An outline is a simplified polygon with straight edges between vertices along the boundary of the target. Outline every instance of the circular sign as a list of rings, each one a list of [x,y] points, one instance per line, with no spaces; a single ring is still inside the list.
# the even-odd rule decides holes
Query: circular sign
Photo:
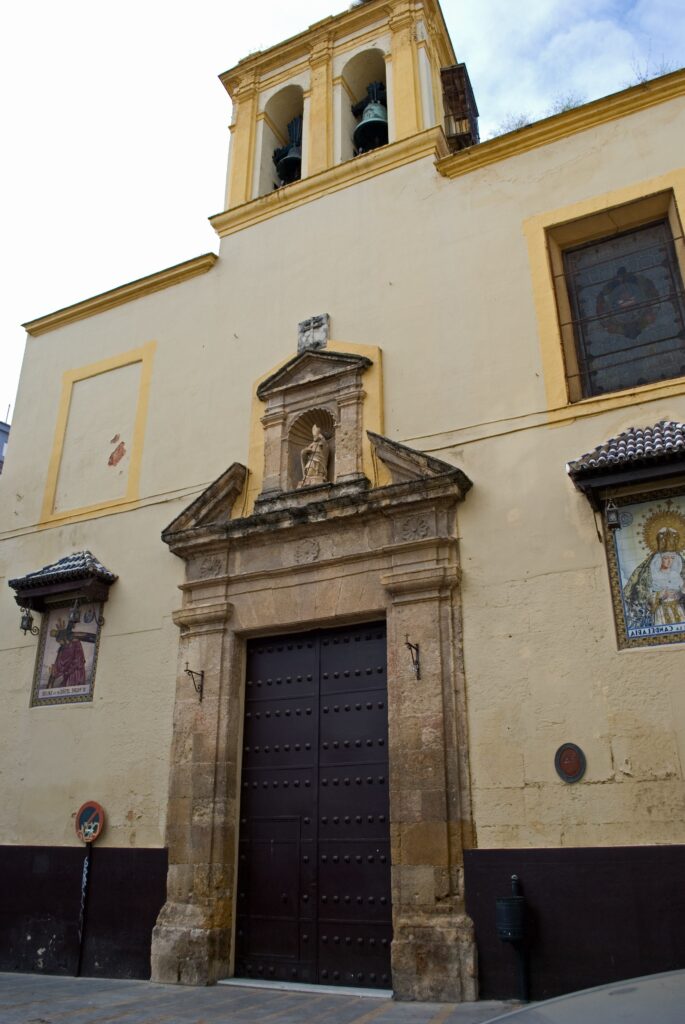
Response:
[[[555,767],[558,774],[563,781],[569,783],[574,783],[580,780],[584,775],[586,768],[586,759],[584,754],[580,747],[572,743],[564,743],[557,751],[555,755]]]
[[[94,801],[88,801],[81,806],[77,812],[76,816],[75,825],[76,833],[79,839],[86,843],[92,843],[99,837],[104,827],[105,819],[105,814],[101,805]]]

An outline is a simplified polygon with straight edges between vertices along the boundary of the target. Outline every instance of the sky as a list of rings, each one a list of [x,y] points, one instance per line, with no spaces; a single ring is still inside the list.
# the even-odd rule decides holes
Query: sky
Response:
[[[115,5],[97,0],[25,0],[5,6],[0,37],[3,155],[0,165],[0,222],[3,236],[0,299],[0,420],[11,419],[25,339],[21,323],[208,251],[218,251],[218,239],[206,219],[223,208],[230,101],[217,76],[253,51],[268,47],[349,6],[338,0],[193,0],[120,0]],[[530,0],[524,5],[507,0],[443,0],[442,7],[458,59],[467,63],[480,113],[481,138],[487,138],[512,117],[540,118],[566,95],[589,100],[632,85],[638,77],[685,65],[685,2],[672,0]],[[40,342],[53,343],[49,333]]]

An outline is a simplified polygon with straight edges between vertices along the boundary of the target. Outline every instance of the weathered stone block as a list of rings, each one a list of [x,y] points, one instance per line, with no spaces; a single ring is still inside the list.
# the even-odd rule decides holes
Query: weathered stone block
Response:
[[[437,1001],[475,1001],[477,997],[477,969],[475,941],[472,922],[464,912],[442,917],[400,917],[396,923],[392,951],[393,988],[396,998],[408,1000]]]
[[[448,847],[446,826],[444,822],[430,822],[425,821],[414,824],[401,826],[401,863],[407,865],[429,865],[441,867],[448,864],[449,851]]]

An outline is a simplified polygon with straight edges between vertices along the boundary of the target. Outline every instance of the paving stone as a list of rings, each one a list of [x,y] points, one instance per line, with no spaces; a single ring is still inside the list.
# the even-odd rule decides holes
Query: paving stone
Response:
[[[404,1002],[353,995],[329,995],[232,986],[190,987],[159,985],[148,982],[0,973],[0,1024],[304,1024],[461,1024],[483,1024],[507,1010],[508,1004],[491,1002],[465,1004]]]

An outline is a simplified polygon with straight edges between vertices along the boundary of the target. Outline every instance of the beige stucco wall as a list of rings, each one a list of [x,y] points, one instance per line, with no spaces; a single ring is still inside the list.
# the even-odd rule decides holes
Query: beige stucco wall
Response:
[[[428,158],[362,182],[222,239],[220,260],[208,274],[29,340],[6,469],[0,480],[0,673],[7,703],[0,721],[0,843],[73,842],[70,815],[85,798],[98,799],[109,813],[108,844],[162,845],[176,658],[177,631],[171,622],[182,566],[158,539],[161,528],[233,461],[247,462],[254,382],[295,351],[297,322],[319,311],[331,313],[333,339],[383,349],[386,434],[458,464],[475,483],[460,512],[467,692],[476,832],[480,846],[685,842],[681,759],[685,746],[682,649],[617,652],[604,556],[588,506],[565,477],[565,463],[629,425],[685,418],[685,396],[645,392],[631,408],[608,409],[550,427],[524,223],[532,217],[588,198],[607,196],[681,166],[685,102],[676,100],[447,181]],[[155,341],[137,498],[129,512],[124,506],[76,523],[39,527],[65,372],[112,358]],[[28,709],[36,641],[18,633],[19,612],[5,581],[86,546],[119,576],[107,605],[93,705]],[[554,773],[553,754],[563,740],[578,742],[589,756],[586,780],[574,787],[564,786]],[[98,501],[82,480],[78,489],[80,502]]]

